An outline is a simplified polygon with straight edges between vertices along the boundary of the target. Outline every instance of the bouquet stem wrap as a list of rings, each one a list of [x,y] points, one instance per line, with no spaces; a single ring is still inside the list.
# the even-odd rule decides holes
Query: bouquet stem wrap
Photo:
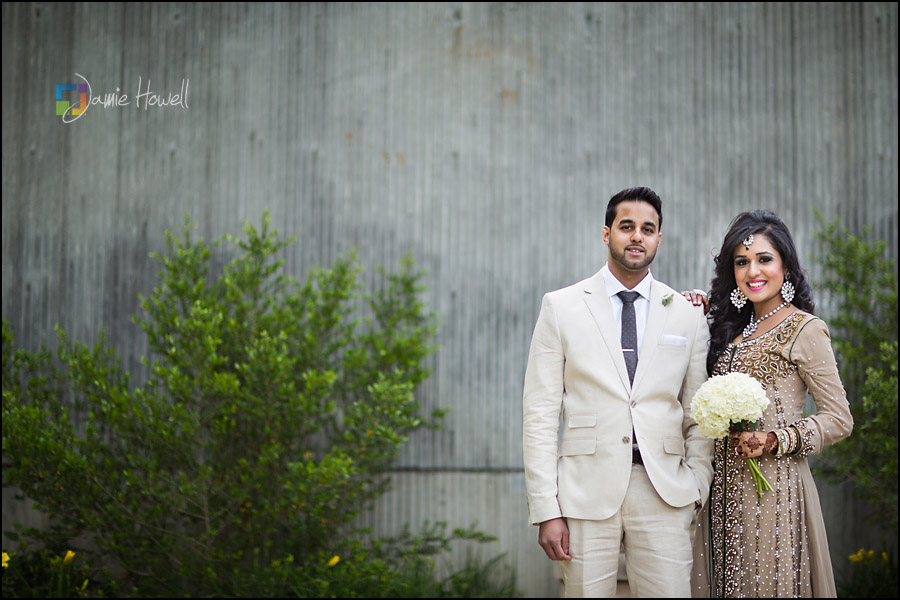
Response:
[[[757,489],[758,496],[761,498],[765,491],[771,491],[773,489],[762,473],[756,458],[749,458],[747,461],[749,467]]]

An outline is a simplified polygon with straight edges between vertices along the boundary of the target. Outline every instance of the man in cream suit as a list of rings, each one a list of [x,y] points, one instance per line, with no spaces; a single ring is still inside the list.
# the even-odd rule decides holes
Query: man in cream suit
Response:
[[[523,395],[523,449],[530,523],[539,525],[539,543],[550,559],[560,561],[567,597],[612,597],[615,593],[620,547],[624,545],[628,580],[634,597],[690,597],[691,524],[707,497],[712,475],[711,461],[713,441],[702,435],[690,414],[690,402],[697,388],[706,380],[708,326],[702,310],[692,305],[681,294],[653,278],[648,270],[661,241],[662,210],[659,196],[647,187],[625,189],[610,199],[602,238],[608,247],[608,263],[593,277],[545,295],[532,339]],[[637,355],[636,367],[625,358],[629,351]]]

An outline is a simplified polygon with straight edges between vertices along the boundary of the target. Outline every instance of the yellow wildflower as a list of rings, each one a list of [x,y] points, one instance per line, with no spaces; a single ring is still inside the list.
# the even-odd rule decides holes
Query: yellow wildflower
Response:
[[[9,564],[9,560],[10,556],[7,552],[2,552],[2,568],[8,568]]]
[[[332,567],[334,566],[339,562],[340,558],[337,554],[328,561],[327,565],[328,567]]]
[[[857,552],[853,554],[848,557],[851,562],[861,562],[865,557],[865,548],[860,548]]]
[[[63,560],[63,564],[67,564],[71,562],[75,555],[75,553],[68,549]]]

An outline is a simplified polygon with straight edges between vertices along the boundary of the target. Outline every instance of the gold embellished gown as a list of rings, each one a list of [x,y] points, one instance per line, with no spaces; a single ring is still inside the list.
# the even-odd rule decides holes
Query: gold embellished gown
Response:
[[[693,597],[836,597],[836,593],[823,516],[816,487],[806,457],[848,436],[852,429],[852,417],[833,353],[828,328],[820,318],[798,310],[764,335],[731,346],[720,356],[714,367],[714,375],[737,371],[748,374],[762,383],[770,402],[756,428],[767,432],[793,425],[801,432],[802,446],[798,453],[779,457],[767,454],[757,459],[765,477],[774,489],[759,497],[746,461],[728,451],[728,438],[716,440],[713,479],[709,500],[699,516],[694,541]],[[804,417],[803,408],[809,393],[815,402],[816,414]]]

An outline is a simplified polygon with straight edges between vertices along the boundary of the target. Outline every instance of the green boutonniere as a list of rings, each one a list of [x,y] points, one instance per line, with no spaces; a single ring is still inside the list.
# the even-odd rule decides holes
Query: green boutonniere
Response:
[[[663,306],[667,306],[671,302],[673,298],[673,294],[670,293],[663,298],[661,302]]]

